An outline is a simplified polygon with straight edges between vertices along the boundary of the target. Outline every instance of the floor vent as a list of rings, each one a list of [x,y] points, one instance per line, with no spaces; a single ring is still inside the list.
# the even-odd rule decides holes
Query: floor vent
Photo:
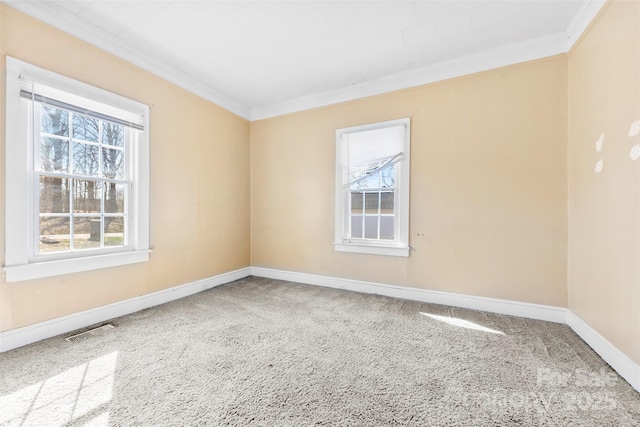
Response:
[[[116,327],[111,324],[106,324],[99,327],[91,329],[81,333],[70,336],[65,338],[66,341],[71,342],[78,342],[86,339],[92,336],[101,335]]]

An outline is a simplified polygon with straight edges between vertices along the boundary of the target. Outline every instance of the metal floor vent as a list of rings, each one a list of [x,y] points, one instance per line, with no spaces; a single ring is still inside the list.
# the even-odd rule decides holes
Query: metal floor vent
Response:
[[[91,329],[81,333],[70,336],[65,338],[65,340],[72,343],[81,341],[91,337],[92,336],[101,335],[106,332],[116,327],[111,324],[106,324],[99,327]]]

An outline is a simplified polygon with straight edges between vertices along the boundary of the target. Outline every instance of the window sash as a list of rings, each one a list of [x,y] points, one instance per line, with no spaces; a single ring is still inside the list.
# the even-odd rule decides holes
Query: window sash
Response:
[[[42,95],[33,93],[26,90],[21,90],[19,95],[23,98],[46,105],[49,105],[57,107],[61,109],[77,113],[104,121],[132,128],[138,130],[144,130],[144,126],[139,124],[117,118],[112,116],[88,109],[84,108],[58,100],[52,98],[48,98]]]
[[[397,215],[397,206],[396,202],[397,194],[394,186],[393,188],[365,189],[350,190],[349,202],[349,206],[346,206],[347,211],[345,215],[348,216],[348,228],[347,239],[350,241],[369,241],[373,242],[377,241],[386,242],[390,242],[397,241],[398,233],[398,222],[396,221]],[[382,237],[382,231],[383,223],[382,218],[393,218],[392,227],[392,239]],[[387,193],[392,195],[394,201],[392,213],[383,213],[382,205],[383,201],[383,194]],[[367,237],[367,218],[376,218],[376,237]],[[373,195],[377,195],[377,205],[375,209],[367,209],[367,194]],[[353,231],[354,218],[361,218],[361,228],[362,232],[359,238]],[[353,194],[362,194],[362,207],[354,207],[359,210],[354,211],[353,198]],[[371,210],[375,210],[375,212],[366,212]]]
[[[60,75],[6,55],[5,116],[5,207],[5,224],[4,237],[5,253],[3,270],[6,282],[16,282],[144,262],[149,260],[149,162],[149,106],[88,84]],[[128,222],[130,240],[127,247],[105,248],[101,250],[80,251],[70,254],[54,255],[50,258],[33,260],[34,225],[33,218],[37,208],[39,217],[38,192],[34,186],[37,176],[33,170],[34,152],[32,144],[34,132],[33,119],[33,102],[27,102],[19,95],[22,89],[48,97],[74,104],[143,126],[143,132],[130,129],[135,138],[130,145],[128,169],[130,182]]]
[[[409,256],[408,217],[409,197],[410,120],[408,118],[336,130],[336,193],[335,246],[337,251],[400,256]],[[375,183],[375,179],[361,187],[357,187],[358,183],[364,181],[375,173],[379,173],[392,166],[394,170],[394,183],[388,187]],[[378,194],[378,210],[365,209],[364,194]],[[393,193],[393,212],[383,211],[381,205],[383,193]],[[361,209],[352,210],[352,194],[363,194]],[[367,170],[366,176],[355,176],[349,171],[364,165]],[[349,144],[353,142],[364,144],[354,150],[354,158],[350,158]],[[388,229],[385,233],[381,227],[391,227],[384,222],[393,217],[393,237]],[[362,222],[354,234],[351,222],[355,219]],[[370,221],[371,232],[367,232],[365,221]],[[350,135],[356,135],[351,142]],[[402,127],[402,132],[394,130],[399,128]],[[371,150],[367,147],[371,140]],[[376,129],[383,131],[375,134]],[[357,166],[352,161],[357,159]]]
[[[402,202],[399,190],[401,184],[400,180],[402,167],[402,162],[405,157],[403,151],[379,160],[374,160],[365,164],[380,163],[365,175],[349,181],[351,170],[362,166],[362,164],[354,165],[350,164],[350,159],[348,155],[350,142],[347,133],[345,139],[341,142],[347,146],[347,156],[345,168],[347,172],[342,188],[345,193],[343,208],[343,232],[342,242],[347,243],[389,245],[396,245],[401,244],[399,207]],[[387,214],[381,215],[379,205],[377,214],[370,213],[352,214],[352,193],[373,194],[379,194],[378,202],[380,206],[382,192],[392,192],[394,196],[394,205],[393,214]],[[386,188],[352,188],[352,186],[376,174],[380,177],[380,173],[393,166],[394,186]],[[393,216],[393,239],[381,239],[380,234],[381,216]],[[376,237],[366,237],[366,217],[378,217]],[[352,219],[353,215],[362,216],[362,237],[353,236]],[[365,196],[363,196],[363,205],[365,202]]]
[[[29,104],[32,120],[32,143],[33,160],[32,165],[34,204],[30,212],[32,228],[32,235],[29,261],[34,262],[52,259],[74,258],[81,254],[102,253],[110,251],[130,250],[132,240],[130,234],[132,230],[129,212],[131,204],[132,184],[130,166],[130,148],[136,135],[134,130],[124,131],[124,141],[122,147],[103,144],[102,132],[104,120],[97,117],[92,117],[98,120],[98,142],[92,142],[74,138],[73,114],[85,114],[81,108],[75,108],[69,104],[64,107],[56,105],[58,109],[68,114],[68,136],[53,135],[42,131],[41,126],[42,103],[23,97]],[[40,177],[48,177],[68,180],[68,212],[42,212],[40,204],[41,196]],[[41,248],[41,219],[52,217],[69,218],[68,232],[69,248],[58,251],[43,252]],[[41,170],[41,139],[48,136],[68,142],[67,152],[68,172]],[[74,204],[76,193],[76,186],[79,181],[88,181],[100,183],[100,213],[76,212]],[[74,141],[97,147],[99,151],[97,175],[72,173],[74,161]],[[76,220],[81,218],[95,218],[100,220],[100,233],[97,247],[75,248]],[[103,176],[103,149],[116,149],[123,152],[123,160],[124,178],[120,179]],[[105,184],[116,184],[124,187],[123,213],[106,213],[105,202]],[[123,218],[123,244],[110,246],[105,245],[105,218]]]

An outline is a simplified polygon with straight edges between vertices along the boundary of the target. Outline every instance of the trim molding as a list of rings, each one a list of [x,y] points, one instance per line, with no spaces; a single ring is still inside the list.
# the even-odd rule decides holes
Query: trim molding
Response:
[[[175,300],[221,285],[250,276],[250,268],[248,267],[193,282],[107,305],[19,328],[0,333],[0,352],[3,352],[98,323],[129,314],[151,307]]]
[[[428,84],[489,70],[566,53],[567,32],[560,32],[539,38],[513,44],[467,56],[433,64],[398,73],[336,90],[313,94],[263,107],[258,107],[250,109],[250,120],[254,121],[340,103]]]
[[[566,317],[566,308],[559,307],[475,296],[391,285],[347,279],[258,267],[251,267],[251,275],[255,276],[288,281],[378,295],[423,302],[471,309],[495,313],[548,321],[558,323],[565,323]]]
[[[634,362],[595,330],[567,308],[467,295],[388,285],[377,283],[346,279],[258,267],[251,267],[251,275],[261,277],[269,278],[366,293],[424,302],[471,309],[566,324],[581,338],[606,362],[635,389],[640,392],[640,366]]]
[[[579,336],[606,362],[635,389],[640,392],[640,367],[594,329],[568,309],[560,307],[429,290],[347,279],[259,267],[247,267],[241,269],[104,306],[0,333],[0,353],[45,339],[178,299],[218,286],[250,276],[255,276],[339,289],[470,309],[566,324]]]
[[[206,83],[167,62],[157,58],[143,49],[129,45],[103,29],[93,26],[50,1],[20,1],[0,0],[0,2],[10,7],[88,43],[155,75],[213,103],[245,119],[249,120],[249,110]]]
[[[425,66],[343,88],[309,95],[262,107],[253,107],[241,104],[225,95],[210,84],[200,80],[139,48],[126,43],[106,31],[88,24],[71,13],[48,1],[30,1],[0,0],[4,4],[95,46],[181,87],[250,121],[259,120],[382,94],[510,65],[538,59],[568,52],[595,18],[607,0],[591,0],[578,14],[566,30],[542,37],[513,44],[467,56]]]
[[[565,51],[569,52],[599,13],[607,2],[607,0],[591,0],[574,19],[570,24],[567,30],[568,37]]]
[[[567,309],[567,319],[566,324],[578,335],[604,360],[622,377],[634,388],[640,392],[640,365],[636,364],[627,356],[574,313]]]

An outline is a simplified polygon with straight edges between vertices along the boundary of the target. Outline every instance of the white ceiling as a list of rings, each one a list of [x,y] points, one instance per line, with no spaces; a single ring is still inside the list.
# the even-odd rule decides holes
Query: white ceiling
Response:
[[[253,120],[413,86],[482,70],[566,52],[604,4],[604,0],[586,0],[364,1],[190,1],[182,0],[160,1],[147,0],[129,1],[99,0],[64,1],[42,0],[2,0],[6,4],[102,48],[202,96],[246,118]]]

